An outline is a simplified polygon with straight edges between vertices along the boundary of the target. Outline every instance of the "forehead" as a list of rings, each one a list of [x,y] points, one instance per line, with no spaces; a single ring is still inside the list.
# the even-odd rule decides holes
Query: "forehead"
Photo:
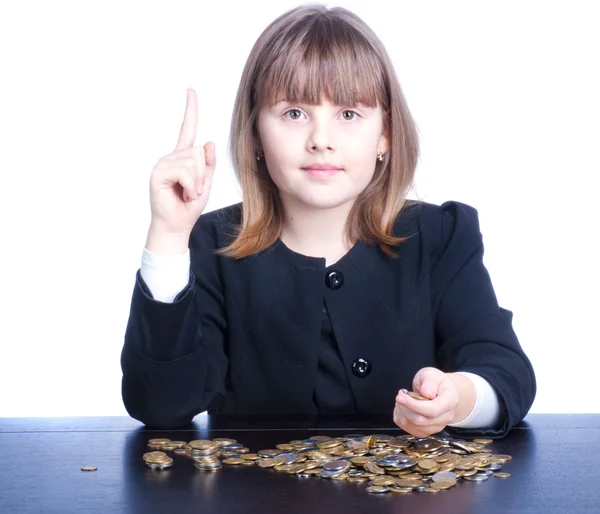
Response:
[[[361,106],[374,108],[384,104],[385,90],[380,72],[374,64],[365,60],[354,59],[343,53],[337,56],[310,53],[299,56],[288,55],[277,58],[266,72],[260,75],[256,81],[254,91],[254,103],[260,107],[272,106],[282,101],[312,105],[320,105],[326,103],[342,106]]]

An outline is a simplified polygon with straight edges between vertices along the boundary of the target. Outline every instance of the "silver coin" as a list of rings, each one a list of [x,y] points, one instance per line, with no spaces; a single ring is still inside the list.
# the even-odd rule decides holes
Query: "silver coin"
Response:
[[[497,471],[502,469],[502,464],[492,463],[489,467],[488,469],[492,471]]]
[[[488,480],[488,476],[484,474],[482,475],[476,474],[472,476],[463,476],[462,478],[465,480],[479,482]]]
[[[222,464],[220,461],[212,462],[202,462],[194,461],[194,466],[199,469],[213,469],[222,468]]]
[[[296,473],[296,476],[302,478],[310,478],[311,476],[310,474],[302,473]]]
[[[444,472],[440,472],[436,473],[432,476],[432,480],[435,482],[441,479],[451,478],[456,480],[457,479],[457,475],[455,473],[448,471]]]
[[[343,473],[343,470],[338,470],[338,471],[322,469],[319,474],[323,478],[331,478],[335,476],[337,476]]]
[[[172,467],[173,464],[164,464],[148,463],[147,465],[151,468],[160,470],[165,469]]]
[[[342,470],[346,468],[348,464],[347,461],[340,460],[337,460],[323,464],[323,469],[331,471],[338,471]]]
[[[283,457],[286,461],[286,464],[291,464],[297,461],[297,455],[294,453],[283,453],[278,455],[277,454],[277,458]]]
[[[362,470],[358,469],[350,469],[348,472],[348,476],[351,477],[360,476],[365,474],[366,473]]]

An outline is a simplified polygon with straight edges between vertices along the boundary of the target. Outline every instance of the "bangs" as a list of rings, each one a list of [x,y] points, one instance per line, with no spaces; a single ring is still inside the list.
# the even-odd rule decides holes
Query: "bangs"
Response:
[[[358,30],[339,19],[320,18],[310,20],[310,25],[299,23],[283,33],[276,35],[269,48],[278,50],[270,52],[271,61],[258,68],[263,71],[256,79],[253,100],[256,108],[260,109],[264,106],[271,106],[283,100],[292,103],[303,103],[311,105],[319,105],[324,98],[335,105],[354,107],[360,104],[373,108],[379,105],[386,111],[389,104],[384,78],[384,67],[375,50]]]

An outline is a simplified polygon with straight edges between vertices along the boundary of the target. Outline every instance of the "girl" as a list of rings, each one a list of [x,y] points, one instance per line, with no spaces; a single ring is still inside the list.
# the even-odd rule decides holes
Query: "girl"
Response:
[[[536,385],[533,369],[512,328],[512,313],[500,307],[482,259],[484,249],[475,208],[450,200],[440,206],[407,199],[418,157],[417,132],[389,57],[379,39],[361,19],[345,9],[305,4],[284,14],[270,24],[255,43],[244,68],[235,103],[231,127],[230,155],[243,192],[243,202],[205,214],[216,164],[214,143],[195,148],[197,101],[194,90],[188,90],[186,112],[175,151],[159,160],[150,176],[151,223],[133,294],[121,360],[123,400],[129,415],[152,427],[171,428],[186,425],[199,412],[255,414],[387,414],[402,429],[420,438],[444,430],[461,435],[502,436],[526,415],[534,400]],[[405,391],[411,388],[429,400],[418,400]]]

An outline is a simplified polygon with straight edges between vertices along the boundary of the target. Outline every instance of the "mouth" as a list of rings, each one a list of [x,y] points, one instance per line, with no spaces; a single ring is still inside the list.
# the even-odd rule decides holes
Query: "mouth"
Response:
[[[340,169],[342,168],[338,168],[331,166],[318,166],[313,167],[309,167],[300,168],[306,172],[310,175],[314,177],[329,177],[337,174],[344,170]]]

